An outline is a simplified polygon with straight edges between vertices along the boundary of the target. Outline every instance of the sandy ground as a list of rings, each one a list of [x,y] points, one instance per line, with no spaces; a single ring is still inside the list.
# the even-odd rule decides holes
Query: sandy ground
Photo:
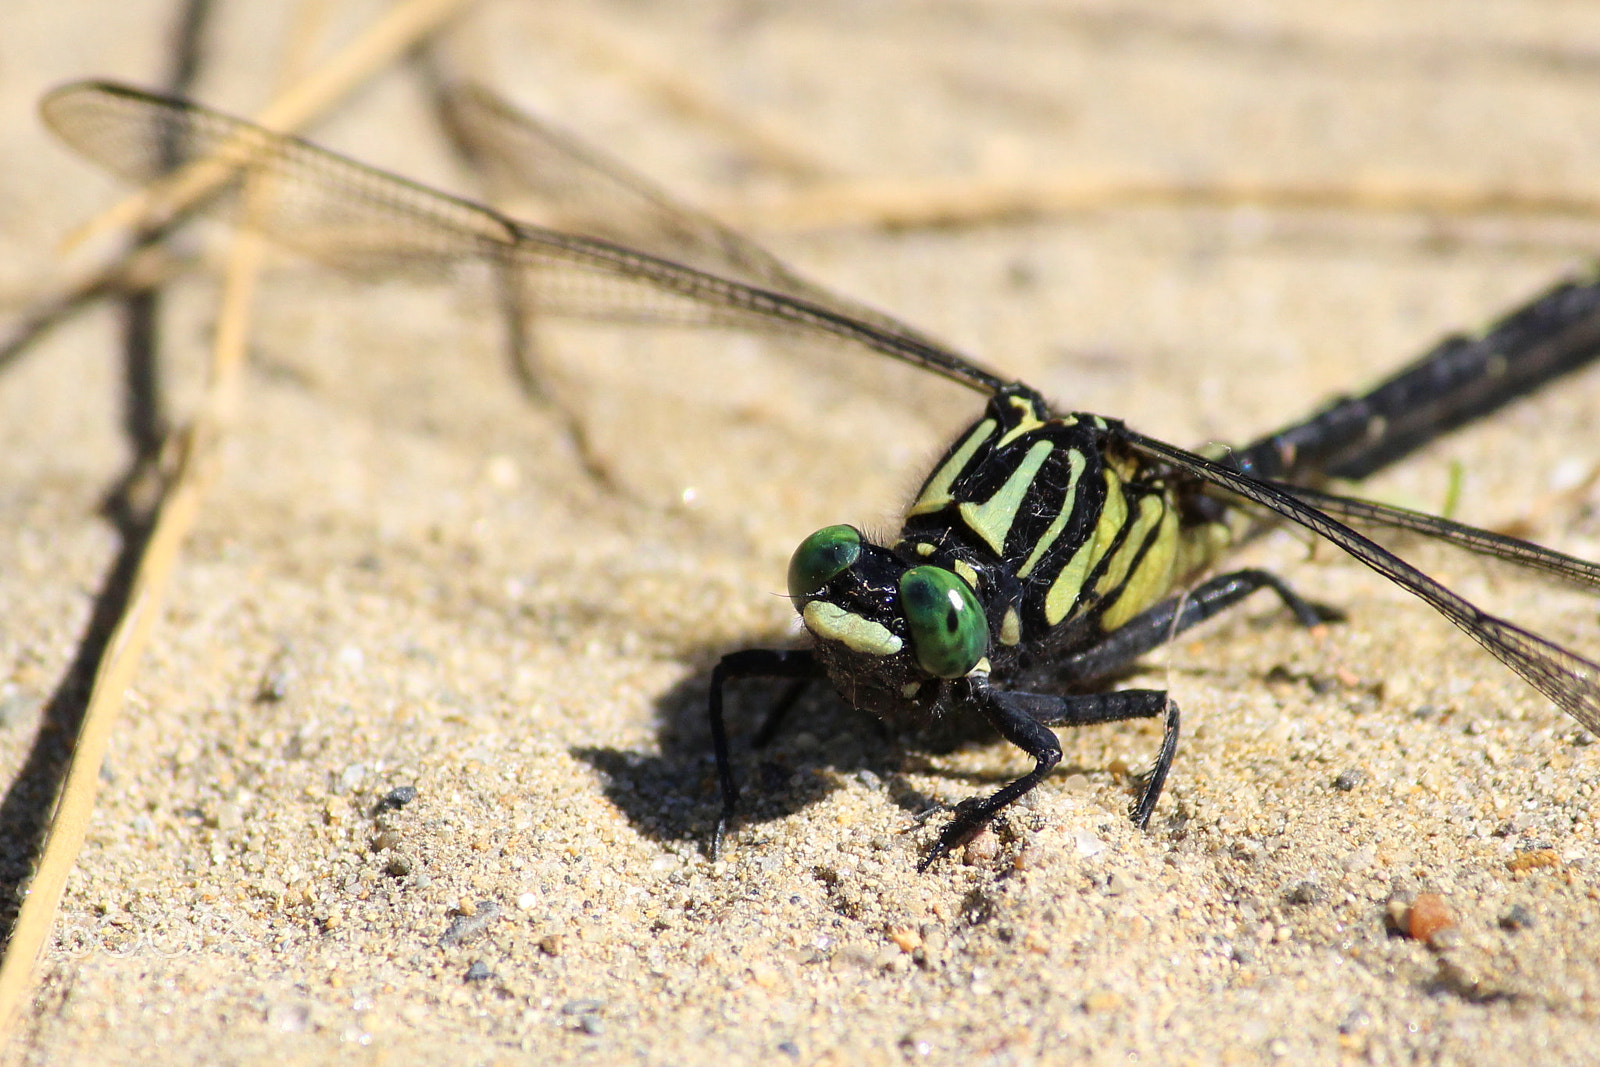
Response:
[[[625,492],[597,488],[555,418],[515,388],[484,281],[351,280],[286,256],[270,270],[253,343],[246,408],[113,742],[96,814],[28,1013],[3,1063],[474,1063],[1315,1062],[1546,1063],[1591,1061],[1600,1002],[1595,803],[1600,745],[1472,644],[1379,578],[1283,534],[1249,552],[1352,616],[1321,634],[1298,631],[1263,598],[1155,658],[1140,681],[1174,691],[1188,728],[1157,817],[1142,834],[1123,815],[1158,734],[1142,725],[1067,735],[1065,765],[980,848],[916,874],[946,804],[993,788],[1027,761],[997,741],[931,751],[821,697],[759,758],[742,744],[770,690],[750,685],[734,714],[749,808],[720,863],[702,853],[717,807],[702,702],[709,664],[730,648],[794,640],[781,576],[791,546],[817,525],[848,520],[884,529],[947,436],[977,409],[959,390],[891,370],[726,340],[571,330],[553,336],[553,379]],[[618,3],[483,6],[454,43],[482,78],[589,136],[694,202],[726,207],[789,260],[1081,408],[1180,443],[1250,437],[1529,296],[1600,248],[1600,222],[1543,211],[1372,210],[1348,199],[1355,188],[1509,189],[1547,202],[1591,195],[1600,172],[1600,10],[1559,3],[1415,4]],[[121,546],[97,507],[127,463],[118,316],[100,307],[0,370],[0,753],[9,891],[45,803],[36,773],[58,741],[44,714],[75,699],[74,661]],[[171,13],[155,3],[75,6],[15,0],[0,17],[0,292],[13,313],[59,268],[53,244],[114,191],[38,129],[33,102],[51,85],[92,74],[155,83]],[[1371,491],[1435,508],[1458,466],[1466,521],[1507,524],[1578,555],[1600,556],[1595,494],[1562,494],[1600,463],[1600,380],[1593,372],[1430,450]],[[1023,218],[887,229],[862,216],[801,225],[758,211],[824,187],[1030,189],[1103,181],[1171,187],[1231,182],[1344,191],[1321,207],[1135,201]],[[405,173],[475,189],[445,151],[412,72],[395,71],[317,130],[318,139]],[[269,95],[282,28],[237,5],[218,14],[198,95],[246,111]],[[1422,559],[1457,587],[1594,654],[1595,604],[1442,557]],[[212,275],[196,271],[175,287],[164,322],[163,375],[175,418],[192,403],[216,302]],[[1395,934],[1390,917],[1424,891],[1440,895],[1455,924],[1427,944]],[[415,799],[379,813],[380,800],[407,785]],[[787,147],[762,151],[740,122]]]

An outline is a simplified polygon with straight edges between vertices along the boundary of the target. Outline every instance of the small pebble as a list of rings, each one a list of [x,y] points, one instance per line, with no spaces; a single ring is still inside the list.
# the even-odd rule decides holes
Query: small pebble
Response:
[[[378,802],[377,811],[381,812],[387,810],[399,810],[417,798],[418,791],[414,785],[402,785],[391,790]]]
[[[1098,855],[1106,849],[1105,842],[1091,832],[1080,829],[1073,832],[1073,841],[1078,855],[1083,858],[1091,858]]]
[[[1298,905],[1308,905],[1318,902],[1325,896],[1325,892],[1315,880],[1305,879],[1293,886],[1286,895],[1286,901],[1291,904]]]
[[[1125,1003],[1124,998],[1114,990],[1106,989],[1099,989],[1086,995],[1082,1002],[1082,1009],[1089,1014],[1108,1014],[1122,1011]]]
[[[505,454],[497,454],[489,457],[485,465],[484,473],[489,483],[498,489],[506,490],[515,489],[520,480],[521,473],[515,459]]]
[[[286,663],[278,663],[271,667],[260,680],[254,700],[259,703],[274,703],[282,701],[290,695],[298,676],[298,672],[293,665]]]
[[[885,932],[888,939],[898,947],[902,952],[911,953],[922,946],[922,936],[917,930],[904,926],[892,926]]]
[[[1333,783],[1334,788],[1340,791],[1349,792],[1357,788],[1366,778],[1365,772],[1358,768],[1347,768],[1339,773]]]
[[[309,1005],[298,1002],[272,1004],[267,1010],[267,1024],[270,1028],[287,1033],[298,1033],[308,1029],[312,1020],[312,1012]]]
[[[562,1014],[575,1017],[578,1028],[590,1036],[597,1036],[603,1033],[604,1025],[600,1013],[604,1006],[604,1001],[592,998],[585,998],[568,1002],[561,1007]]]
[[[1561,861],[1558,853],[1552,848],[1533,848],[1520,851],[1506,863],[1508,867],[1514,874],[1521,874],[1531,871],[1559,866]]]
[[[898,1045],[903,1054],[909,1058],[921,1058],[930,1055],[932,1048],[932,1043],[925,1038],[915,1033],[908,1033],[900,1038]]]
[[[492,900],[485,900],[471,906],[473,910],[472,914],[460,914],[452,922],[440,940],[441,947],[450,947],[467,942],[481,935],[501,914],[501,909],[498,903]]]
[[[968,866],[980,866],[993,862],[999,854],[1000,844],[998,837],[986,827],[970,840],[963,849],[962,862]]]
[[[1412,939],[1432,944],[1443,931],[1455,926],[1456,920],[1451,910],[1442,896],[1436,893],[1419,893],[1406,912],[1406,932]]]
[[[337,791],[343,793],[349,793],[354,790],[366,773],[366,765],[359,763],[353,763],[344,768],[339,778]]]
[[[487,980],[493,976],[491,970],[483,960],[477,960],[470,965],[465,976],[465,981],[471,982]]]
[[[1376,859],[1376,848],[1370,844],[1366,844],[1343,857],[1340,864],[1341,868],[1347,873],[1355,873],[1370,867]]]
[[[1360,1007],[1351,1009],[1339,1024],[1338,1029],[1340,1034],[1347,1035],[1359,1034],[1371,1028],[1372,1024],[1372,1018],[1368,1012]]]

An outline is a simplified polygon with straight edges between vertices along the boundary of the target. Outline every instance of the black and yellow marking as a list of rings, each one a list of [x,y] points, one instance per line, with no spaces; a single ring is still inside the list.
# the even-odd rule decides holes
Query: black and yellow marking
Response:
[[[1040,419],[1042,401],[1015,388],[1000,395],[933,470],[908,512],[905,539],[919,559],[943,562],[978,588],[984,575],[1001,571],[1015,579],[1017,597],[1000,608],[992,622],[1001,645],[1014,647],[1079,616],[1093,614],[1101,631],[1113,630],[1168,595],[1175,584],[1209,561],[1226,544],[1214,524],[1183,524],[1157,469],[1134,455],[1108,462],[1105,438],[1113,428],[1104,418],[1073,416]]]

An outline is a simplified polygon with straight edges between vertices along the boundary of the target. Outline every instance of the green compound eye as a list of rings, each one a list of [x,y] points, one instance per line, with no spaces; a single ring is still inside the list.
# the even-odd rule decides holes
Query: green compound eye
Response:
[[[861,554],[862,534],[852,526],[840,524],[823,528],[809,535],[796,549],[789,564],[787,583],[790,597],[797,600],[815,593],[834,578],[852,566]]]
[[[966,675],[988,651],[989,631],[985,616],[970,587],[953,572],[934,566],[920,566],[906,571],[899,583],[900,597],[918,662],[924,670],[938,678],[956,678]]]

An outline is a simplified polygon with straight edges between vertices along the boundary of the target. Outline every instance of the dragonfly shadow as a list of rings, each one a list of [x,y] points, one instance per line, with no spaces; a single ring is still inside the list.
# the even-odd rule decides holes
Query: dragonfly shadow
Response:
[[[824,680],[808,681],[765,745],[755,744],[772,709],[783,700],[791,680],[750,679],[729,686],[726,708],[732,761],[741,796],[733,831],[785,819],[821,801],[852,778],[871,788],[885,791],[893,805],[919,814],[939,806],[939,801],[907,783],[907,771],[930,772],[923,755],[949,752],[964,744],[999,740],[993,730],[975,717],[953,716],[920,730],[893,732],[875,716],[848,706]],[[709,668],[686,677],[655,700],[659,753],[649,754],[602,746],[575,747],[570,752],[600,773],[605,794],[641,832],[652,839],[704,846],[710,839],[722,806],[708,717]],[[709,663],[718,653],[712,652],[694,659]]]
[[[786,722],[769,744],[755,750],[752,740],[789,683],[778,679],[740,682],[729,689],[727,711],[734,770],[741,792],[737,825],[746,826],[783,819],[824,799],[847,776],[866,769],[881,774],[890,773],[897,758],[880,722],[847,706],[823,683],[810,684],[791,709]],[[707,712],[711,672],[706,668],[686,677],[654,700],[659,751],[652,754],[600,746],[574,748],[571,753],[601,773],[604,793],[642,834],[665,842],[708,843],[722,807]],[[715,658],[695,656],[696,663]]]

